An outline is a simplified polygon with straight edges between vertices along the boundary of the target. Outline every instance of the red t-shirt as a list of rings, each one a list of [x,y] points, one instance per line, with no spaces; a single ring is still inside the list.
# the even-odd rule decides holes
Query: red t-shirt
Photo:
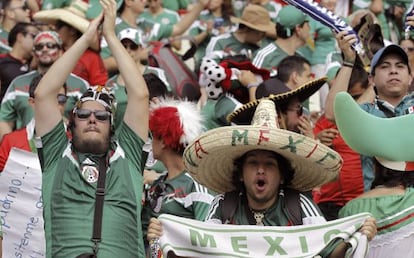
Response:
[[[100,85],[105,85],[108,79],[108,74],[101,57],[98,53],[88,48],[81,56],[72,72],[76,75],[88,81],[91,86]]]
[[[315,192],[314,196],[314,200],[316,203],[327,202],[333,202],[339,205],[345,205],[349,200],[353,199],[363,193],[364,188],[360,155],[351,149],[345,142],[342,137],[338,134],[336,138],[333,140],[331,148],[340,154],[343,160],[343,166],[340,172],[338,180],[321,186],[320,192]],[[325,129],[332,128],[337,129],[336,125],[322,116],[317,122],[314,128],[314,134],[316,135],[321,131]]]
[[[6,163],[7,159],[8,159],[11,148],[14,147],[28,151],[32,151],[29,144],[27,131],[26,127],[17,130],[3,136],[3,138],[0,144],[0,172],[2,172]]]

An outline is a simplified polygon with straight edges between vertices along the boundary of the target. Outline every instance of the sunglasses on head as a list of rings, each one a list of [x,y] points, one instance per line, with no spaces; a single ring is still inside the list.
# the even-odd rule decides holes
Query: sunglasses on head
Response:
[[[294,108],[289,108],[286,110],[291,111],[297,112],[295,113],[299,116],[302,116],[303,114],[303,107],[304,106],[300,105]]]
[[[68,97],[64,94],[58,94],[57,97],[58,103],[61,104],[65,104],[67,101]]]
[[[84,120],[88,119],[91,115],[92,114],[94,114],[95,118],[100,121],[105,121],[109,120],[110,116],[111,116],[110,112],[103,110],[97,110],[81,109],[77,109],[75,112],[76,115],[79,119]]]
[[[43,50],[45,46],[49,49],[55,49],[59,48],[59,45],[55,43],[49,42],[45,43],[39,43],[33,46],[33,47],[35,51],[39,51]]]

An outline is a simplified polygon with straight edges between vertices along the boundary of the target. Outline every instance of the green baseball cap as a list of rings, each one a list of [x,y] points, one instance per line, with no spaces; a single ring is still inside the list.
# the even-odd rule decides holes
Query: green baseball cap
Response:
[[[276,19],[277,24],[282,26],[286,29],[284,30],[289,30],[287,34],[290,34],[292,29],[297,25],[303,24],[305,21],[309,21],[309,17],[306,15],[301,11],[295,7],[291,5],[286,5],[288,6],[285,6],[280,10]]]

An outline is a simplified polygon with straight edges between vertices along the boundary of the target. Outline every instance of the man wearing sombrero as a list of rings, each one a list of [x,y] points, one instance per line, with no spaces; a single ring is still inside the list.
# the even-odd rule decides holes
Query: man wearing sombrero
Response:
[[[221,127],[205,132],[186,148],[184,155],[185,165],[195,179],[200,183],[221,194],[217,195],[211,204],[207,222],[225,224],[275,226],[285,226],[303,224],[316,224],[325,222],[324,218],[310,198],[300,192],[310,190],[316,186],[335,179],[342,164],[342,160],[338,153],[310,138],[287,130],[279,129],[276,119],[276,109],[273,101],[265,99],[260,102],[255,112],[251,125]],[[340,242],[335,242],[323,250],[322,256],[343,257],[347,245]],[[376,229],[374,220],[368,219],[361,228],[361,232],[371,239],[375,235]],[[158,228],[154,227],[148,235],[154,237],[159,237],[161,230],[161,224]]]

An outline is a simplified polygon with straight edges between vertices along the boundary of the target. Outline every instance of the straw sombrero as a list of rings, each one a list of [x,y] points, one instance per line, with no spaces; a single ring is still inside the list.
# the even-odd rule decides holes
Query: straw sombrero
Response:
[[[276,25],[272,22],[268,11],[263,7],[259,5],[255,4],[248,4],[244,9],[242,14],[240,18],[233,16],[230,17],[231,22],[237,24],[243,24],[250,28],[258,31],[265,32],[276,30]]]
[[[403,171],[414,171],[414,153],[413,149],[414,143],[413,131],[414,125],[414,117],[412,114],[389,118],[383,118],[372,115],[362,109],[348,93],[342,92],[337,94],[334,104],[335,120],[342,137],[349,146],[358,153],[369,156],[373,156],[385,167],[396,170]],[[411,107],[408,111],[414,112]]]
[[[272,100],[278,105],[285,103],[294,97],[298,98],[300,102],[303,102],[320,89],[325,82],[327,81],[327,77],[324,77],[311,81],[293,90],[287,87],[283,82],[276,78],[273,78],[265,81],[258,86],[256,92],[256,97],[259,99],[250,102],[240,107],[236,110],[231,113],[227,116],[227,121],[232,122],[239,125],[248,125],[251,121],[254,113],[259,103],[262,96],[268,96],[268,99]]]
[[[276,115],[275,103],[268,99],[262,99],[257,108],[252,121],[252,125],[236,126],[226,126],[210,130],[202,134],[185,149],[183,157],[186,168],[198,182],[215,191],[221,193],[236,190],[232,182],[232,176],[234,168],[233,162],[247,152],[258,149],[274,151],[289,160],[295,173],[293,179],[288,187],[302,191],[308,191],[318,186],[336,179],[342,164],[341,156],[335,151],[311,138],[286,130],[278,128]]]
[[[40,21],[46,23],[55,24],[59,20],[64,22],[70,25],[78,30],[83,33],[87,30],[90,22],[86,19],[86,13],[88,9],[88,3],[86,3],[81,0],[74,0],[69,7],[62,8],[58,8],[49,10],[45,10],[37,12],[33,15],[33,20]]]

